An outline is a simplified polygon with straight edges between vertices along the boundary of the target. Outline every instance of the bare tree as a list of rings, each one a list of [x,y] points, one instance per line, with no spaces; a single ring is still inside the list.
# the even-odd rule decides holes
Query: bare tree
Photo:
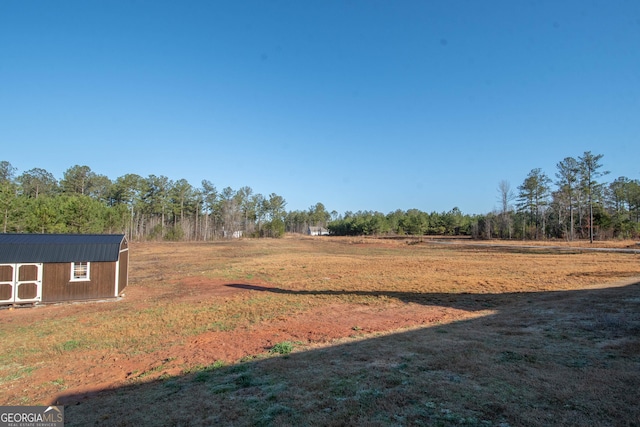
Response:
[[[574,194],[578,179],[578,175],[580,170],[579,165],[575,158],[571,157],[567,157],[556,165],[558,170],[556,174],[558,180],[556,184],[559,188],[560,193],[566,197],[568,206],[569,212],[569,240],[574,240]]]
[[[240,224],[240,208],[238,205],[238,199],[236,196],[236,192],[230,187],[225,187],[220,195],[219,203],[220,205],[220,210],[222,214],[223,226],[223,237],[230,238],[237,237],[238,233],[241,229]]]
[[[209,223],[211,218],[213,218],[213,233],[215,238],[215,226],[216,222],[214,213],[218,199],[218,193],[216,188],[214,184],[207,180],[202,180],[202,187],[200,193],[202,194],[205,214],[204,219],[205,221],[203,237],[207,241],[210,234],[210,230]]]
[[[498,185],[499,199],[501,209],[500,214],[501,221],[500,222],[500,237],[504,238],[506,234],[510,240],[512,236],[511,220],[510,216],[511,204],[515,198],[515,194],[512,190],[509,182],[505,180],[501,180]]]
[[[602,171],[598,170],[603,166],[599,162],[603,155],[593,155],[590,151],[586,151],[583,156],[579,157],[581,183],[583,188],[586,193],[589,207],[589,233],[590,243],[593,243],[594,234],[593,231],[594,226],[593,213],[594,195],[600,191],[601,185],[596,181],[596,179],[609,173],[608,171]]]

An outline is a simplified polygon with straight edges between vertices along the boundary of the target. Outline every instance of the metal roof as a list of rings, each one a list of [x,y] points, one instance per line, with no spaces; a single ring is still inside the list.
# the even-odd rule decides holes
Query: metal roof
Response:
[[[0,263],[47,262],[103,262],[118,261],[120,247],[125,235],[79,234],[0,234]]]

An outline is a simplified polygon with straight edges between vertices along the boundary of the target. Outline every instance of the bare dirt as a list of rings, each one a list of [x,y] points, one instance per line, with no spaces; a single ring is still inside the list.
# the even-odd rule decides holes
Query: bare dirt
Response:
[[[285,341],[305,343],[307,347],[327,345],[345,338],[350,338],[433,324],[446,323],[478,316],[474,313],[454,308],[401,303],[384,306],[364,306],[360,304],[332,304],[298,314],[281,316],[276,319],[234,330],[206,332],[186,339],[182,343],[162,348],[148,354],[122,355],[117,352],[85,351],[80,356],[73,352],[63,353],[58,356],[54,365],[35,370],[28,378],[28,383],[47,384],[68,372],[73,373],[73,377],[65,377],[66,386],[63,395],[74,397],[70,400],[76,401],[84,395],[107,389],[114,389],[139,377],[149,380],[165,375],[180,375],[187,366],[209,365],[214,361],[234,362],[269,351],[276,343]],[[273,288],[267,285],[255,284],[238,287],[197,277],[188,277],[180,280],[180,291],[170,296],[133,286],[126,290],[126,302],[143,310],[149,300],[159,296],[163,298],[178,298],[182,301],[196,304],[215,298],[233,298],[239,295],[266,292]],[[2,320],[8,323],[24,321],[30,323],[58,317],[77,317],[83,322],[83,314],[88,311],[107,309],[119,302],[88,302],[84,303],[53,305],[35,308],[19,308],[10,312]],[[3,399],[8,402],[18,402],[25,395],[18,383],[4,390]],[[73,403],[55,396],[40,402],[64,404]]]
[[[532,252],[527,249],[480,248],[464,244],[434,245],[428,242],[375,240],[285,239],[281,241],[244,241],[203,244],[131,244],[131,279],[124,298],[117,301],[86,302],[0,310],[0,332],[3,340],[0,364],[1,404],[70,404],[77,424],[100,423],[90,415],[104,404],[110,412],[121,393],[133,400],[146,396],[165,395],[175,381],[199,386],[200,376],[192,377],[216,363],[232,366],[240,362],[265,361],[277,343],[294,343],[301,364],[317,363],[314,351],[359,343],[359,347],[332,356],[353,379],[360,375],[350,363],[354,357],[379,369],[409,364],[395,359],[416,359],[437,350],[427,362],[458,384],[457,365],[460,342],[496,342],[492,348],[474,356],[473,367],[461,361],[460,370],[495,372],[496,359],[500,368],[516,362],[525,366],[517,372],[530,376],[529,364],[544,373],[537,376],[554,375],[542,361],[552,357],[538,354],[549,336],[558,338],[571,354],[571,326],[581,321],[588,325],[605,325],[606,337],[588,338],[616,357],[619,370],[598,373],[599,384],[606,390],[608,377],[620,387],[620,377],[637,359],[632,350],[640,343],[626,335],[635,334],[639,319],[609,294],[594,293],[598,289],[624,288],[624,302],[633,310],[638,300],[631,285],[640,281],[639,255],[550,249]],[[427,401],[428,420],[449,426],[441,407],[459,414],[450,424],[460,424],[467,412],[493,421],[516,419],[525,408],[495,409],[499,406],[475,409],[459,395],[455,404],[434,390]],[[359,410],[344,408],[336,423],[363,424],[373,409],[362,412],[362,401]],[[229,425],[253,425],[258,418],[235,414],[238,405],[221,412]],[[254,399],[242,388],[214,398],[232,397],[246,404]],[[129,423],[118,418],[103,419],[105,425],[154,424],[144,419]],[[278,372],[291,382],[298,381],[266,362],[250,369]],[[381,397],[390,387],[375,384],[374,379],[360,379]],[[317,375],[343,381],[333,364]],[[470,384],[471,389],[486,387],[494,398],[492,372],[482,384]],[[208,425],[185,415],[172,424]],[[418,369],[411,378],[436,381]],[[529,349],[522,350],[527,335],[536,335]],[[399,407],[384,409],[400,414],[406,402],[398,402]],[[297,424],[298,418],[282,417],[284,424]],[[584,345],[583,332],[575,335],[576,345]],[[426,384],[415,380],[417,397]],[[530,425],[548,425],[549,419],[544,417]],[[310,414],[322,413],[325,409],[311,405]],[[375,360],[369,360],[372,351],[380,351]],[[588,304],[601,305],[594,314]],[[409,351],[408,347],[423,345],[419,351]],[[521,375],[504,371],[505,378]],[[395,424],[392,419],[374,425]],[[460,325],[443,331],[444,325]],[[587,402],[583,413],[593,409]],[[597,303],[602,294],[609,300]],[[616,247],[631,247],[627,241]],[[335,387],[324,392],[335,395]],[[630,365],[620,364],[628,357]]]

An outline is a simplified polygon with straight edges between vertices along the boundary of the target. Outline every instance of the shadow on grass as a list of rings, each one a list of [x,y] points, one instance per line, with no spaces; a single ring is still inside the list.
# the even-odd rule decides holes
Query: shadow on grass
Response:
[[[307,349],[276,357],[266,354],[253,360],[229,366],[210,365],[180,376],[133,384],[91,394],[58,396],[57,402],[64,403],[67,425],[167,426],[254,425],[373,425],[475,425],[479,426],[618,425],[640,425],[640,283],[626,286],[591,290],[490,295],[456,294],[416,294],[377,292],[354,292],[359,295],[383,295],[409,302],[460,308],[470,310],[494,308],[494,315],[382,336],[377,336],[323,348]],[[293,291],[253,285],[233,284],[229,286],[266,292],[323,295],[339,295],[341,291]]]
[[[412,303],[426,305],[448,307],[470,311],[484,310],[494,308],[531,294],[517,293],[485,294],[463,293],[427,293],[384,291],[352,291],[330,290],[290,290],[274,287],[250,284],[228,284],[224,286],[247,290],[275,293],[280,294],[318,296],[344,296],[373,297],[375,298],[384,297],[396,299],[405,303]]]

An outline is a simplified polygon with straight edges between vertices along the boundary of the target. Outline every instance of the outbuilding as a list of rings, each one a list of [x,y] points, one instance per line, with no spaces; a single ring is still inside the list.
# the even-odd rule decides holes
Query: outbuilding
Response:
[[[112,298],[120,296],[127,285],[129,257],[127,238],[123,235],[81,234],[0,234],[0,304],[44,303]]]
[[[307,232],[308,235],[315,236],[326,236],[330,234],[328,230],[326,228],[318,226],[309,226]]]

